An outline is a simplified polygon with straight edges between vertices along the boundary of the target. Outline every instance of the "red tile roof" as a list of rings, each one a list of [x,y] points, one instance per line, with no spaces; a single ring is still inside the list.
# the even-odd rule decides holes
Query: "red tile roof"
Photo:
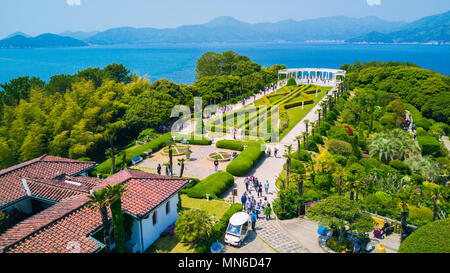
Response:
[[[59,176],[69,176],[76,175],[82,172],[86,171],[95,166],[95,162],[88,162],[62,158],[54,156],[43,155],[43,156],[37,158],[11,167],[0,171],[0,207],[5,206],[26,196],[26,192],[20,178],[39,179],[53,179]],[[96,183],[92,180],[86,180],[90,187],[94,186]],[[62,196],[57,197],[58,201],[67,196],[70,196],[66,194],[62,194]],[[34,184],[35,191],[38,186]],[[42,187],[48,188],[46,185]]]
[[[86,207],[88,199],[85,195],[79,195],[64,200],[15,226],[0,237],[0,251],[23,253],[51,253],[72,252],[71,245],[79,246],[81,252],[94,252],[100,249],[99,245],[87,236],[102,226],[100,213]],[[187,179],[177,178],[158,175],[126,169],[104,180],[95,186],[94,190],[100,189],[109,184],[123,183],[128,188],[122,199],[122,209],[138,217],[143,217],[172,195],[176,193],[189,182]]]

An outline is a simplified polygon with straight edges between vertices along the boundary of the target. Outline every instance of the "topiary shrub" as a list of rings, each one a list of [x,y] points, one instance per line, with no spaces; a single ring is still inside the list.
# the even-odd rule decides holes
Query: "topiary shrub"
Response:
[[[314,178],[314,184],[318,190],[325,192],[330,193],[334,185],[332,176],[328,174],[318,173]]]
[[[351,155],[347,161],[347,162],[346,166],[350,166],[355,163],[359,163],[359,161],[357,157],[352,155],[352,157]]]
[[[297,84],[295,78],[289,78],[287,82],[286,86],[296,86]]]
[[[184,191],[189,197],[194,198],[206,198],[206,194],[210,194],[210,198],[216,199],[234,185],[234,177],[230,173],[224,172],[216,172],[203,180],[199,182],[193,187]]]
[[[249,146],[236,157],[232,162],[227,165],[226,171],[230,173],[235,176],[243,176],[247,174],[259,161],[263,157],[265,153],[265,147],[260,144],[255,145],[255,144],[248,143]]]
[[[323,137],[321,135],[317,134],[315,134],[312,139],[315,143],[323,145],[324,144]]]
[[[440,143],[435,137],[429,136],[418,136],[417,138],[418,142],[423,154],[428,154],[432,155],[432,154],[440,152],[440,147],[441,149]]]
[[[343,166],[346,166],[347,162],[347,158],[344,156],[339,155],[337,154],[333,154],[333,158],[335,162]]]
[[[334,140],[329,141],[327,145],[328,149],[331,153],[340,155],[345,156],[350,156],[352,153],[352,146],[349,142],[334,139]]]
[[[419,136],[428,136],[428,132],[426,131],[421,127],[417,127],[416,130],[416,135]]]
[[[347,133],[347,129],[345,128],[337,127],[333,127],[327,131],[327,135],[330,140],[334,139],[343,141],[350,142],[350,138],[348,134]]]
[[[409,169],[407,165],[402,161],[400,160],[391,160],[389,163],[390,166],[395,169],[400,171],[401,172],[405,174],[408,173]]]
[[[308,151],[301,149],[303,150],[297,151],[293,153],[294,157],[301,161],[307,162],[311,160],[311,156]]]
[[[378,159],[374,158],[363,158],[360,160],[360,164],[364,166],[366,169],[377,168],[381,167],[381,163]]]
[[[421,226],[429,223],[433,221],[433,212],[430,208],[423,206],[416,207],[412,206],[410,207],[409,208],[409,218],[413,224],[415,224]]]
[[[424,118],[417,120],[414,119],[414,123],[416,127],[422,127],[424,130],[428,131],[433,124],[433,122],[431,120]]]
[[[245,142],[232,140],[221,140],[216,143],[216,147],[219,148],[228,149],[238,151],[243,151],[244,149]]]
[[[314,142],[308,142],[308,151],[312,151],[318,153],[319,151],[319,149],[316,143]]]
[[[424,226],[419,228],[406,238],[400,246],[398,253],[450,253],[450,218],[446,218],[446,219],[433,222]]]

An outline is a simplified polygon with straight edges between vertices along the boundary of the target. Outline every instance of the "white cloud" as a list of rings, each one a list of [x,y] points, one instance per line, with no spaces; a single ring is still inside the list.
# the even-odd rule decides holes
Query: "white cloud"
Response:
[[[366,0],[367,4],[370,6],[381,6],[381,0]]]
[[[81,0],[66,0],[67,5],[72,6],[80,6],[81,4]]]

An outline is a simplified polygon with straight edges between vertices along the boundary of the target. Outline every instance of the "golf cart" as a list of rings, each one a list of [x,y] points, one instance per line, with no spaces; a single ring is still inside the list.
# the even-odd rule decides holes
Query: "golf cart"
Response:
[[[228,244],[235,246],[241,246],[242,243],[246,238],[248,234],[249,226],[249,218],[250,218],[248,214],[244,212],[238,212],[231,217],[227,228],[224,241]]]

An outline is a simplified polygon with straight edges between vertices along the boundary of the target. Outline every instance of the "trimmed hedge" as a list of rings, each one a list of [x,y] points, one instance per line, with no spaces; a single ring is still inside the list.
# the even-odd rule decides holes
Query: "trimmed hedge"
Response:
[[[407,165],[402,161],[398,160],[391,160],[388,165],[395,169],[401,171],[403,173],[407,173],[409,169]]]
[[[424,154],[432,154],[440,151],[440,144],[438,140],[434,137],[430,136],[417,136],[417,138],[419,145],[421,149]]]
[[[213,227],[212,231],[211,236],[198,245],[196,247],[194,251],[196,253],[208,253],[210,252],[210,248],[213,242],[219,240],[224,233],[228,225],[229,219],[236,213],[240,212],[244,209],[243,208],[242,204],[238,203],[236,203],[230,206],[230,207],[221,218]]]
[[[126,162],[128,166],[131,166],[131,160],[136,156],[140,156],[144,157],[144,152],[145,152],[151,149],[153,153],[157,152],[165,146],[167,141],[172,140],[172,136],[170,132],[169,132],[145,144],[128,151],[126,151]],[[100,164],[92,170],[91,175],[96,176],[97,173],[105,174],[109,174],[111,169],[111,158],[110,158]],[[121,155],[115,155],[115,170],[119,170],[123,163],[123,159]]]
[[[206,198],[206,194],[210,194],[211,199],[219,199],[220,194],[221,195],[234,185],[234,177],[230,174],[226,172],[216,172],[203,180],[199,182],[193,187],[189,189],[183,190],[187,195],[192,198]]]
[[[334,139],[332,140],[331,140],[327,143],[328,149],[332,154],[336,154],[344,156],[350,156],[352,153],[352,145],[349,143],[345,141]]]
[[[248,147],[237,156],[232,162],[227,165],[226,171],[230,173],[235,176],[243,176],[249,172],[259,161],[265,154],[265,148],[260,144],[252,144],[248,143]]]
[[[227,149],[231,150],[242,151],[244,150],[244,146],[246,143],[241,141],[229,140],[221,140],[216,143],[216,147],[219,148]]]
[[[398,253],[450,253],[450,218],[445,219],[436,221],[419,228],[405,239],[405,240],[400,246]]]

